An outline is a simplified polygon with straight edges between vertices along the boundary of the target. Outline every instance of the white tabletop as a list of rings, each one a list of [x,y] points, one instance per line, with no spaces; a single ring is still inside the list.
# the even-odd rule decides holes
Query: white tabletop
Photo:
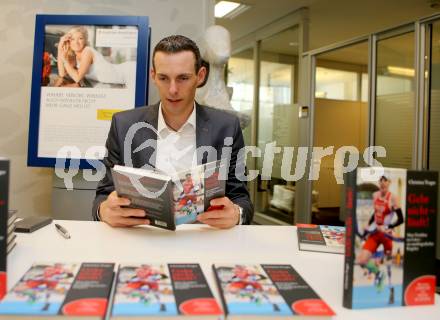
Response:
[[[72,239],[67,240],[61,237],[56,231],[53,223],[31,234],[17,234],[17,245],[8,258],[8,289],[12,286],[33,262],[105,262],[128,263],[164,262],[168,263],[183,262],[196,262],[201,264],[215,296],[218,296],[211,267],[212,263],[290,263],[326,302],[333,308],[337,315],[334,319],[412,319],[440,319],[440,304],[438,295],[436,295],[436,306],[385,308],[381,309],[351,310],[342,307],[343,271],[343,255],[298,251],[296,229],[290,226],[238,226],[228,230],[217,230],[204,225],[189,225],[179,226],[176,232],[150,227],[124,228],[112,228],[104,223],[79,221],[55,221],[69,230]]]

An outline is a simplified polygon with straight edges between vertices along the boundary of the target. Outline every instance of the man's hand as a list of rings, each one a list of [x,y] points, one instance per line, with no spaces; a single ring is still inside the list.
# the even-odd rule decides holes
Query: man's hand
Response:
[[[145,211],[140,209],[124,208],[120,206],[126,206],[130,204],[130,200],[125,198],[120,197],[119,198],[115,190],[108,197],[107,199],[100,204],[99,213],[101,220],[113,227],[129,227],[139,225],[149,224],[151,222],[147,219],[145,219]]]
[[[217,228],[225,229],[230,228],[234,226],[239,222],[240,214],[238,209],[228,197],[222,197],[210,201],[210,206],[223,206],[223,208],[214,210],[207,211],[199,215],[197,218],[198,222],[204,223]]]

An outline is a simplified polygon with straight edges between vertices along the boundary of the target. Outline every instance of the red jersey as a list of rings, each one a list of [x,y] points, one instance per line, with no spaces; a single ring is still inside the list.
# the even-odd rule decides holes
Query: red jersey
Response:
[[[385,196],[386,197],[381,197],[379,192],[377,192],[374,196],[373,202],[374,208],[374,220],[377,225],[383,225],[386,217],[390,214],[392,213],[392,207],[391,198],[392,194],[388,191]]]
[[[183,183],[183,191],[185,195],[189,194],[193,191],[194,187],[194,184],[192,179],[190,180],[185,180]]]

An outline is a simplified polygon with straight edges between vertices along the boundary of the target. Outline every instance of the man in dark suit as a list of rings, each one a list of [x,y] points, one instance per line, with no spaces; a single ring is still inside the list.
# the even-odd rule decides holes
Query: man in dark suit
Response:
[[[230,228],[238,224],[250,224],[253,217],[253,208],[245,182],[238,178],[244,175],[244,157],[238,157],[240,149],[244,147],[243,138],[238,118],[226,112],[197,104],[194,99],[197,87],[204,83],[207,68],[203,67],[198,46],[191,40],[183,36],[170,36],[160,41],[156,46],[153,53],[153,67],[151,71],[151,77],[158,89],[160,97],[160,103],[114,114],[106,145],[108,153],[104,159],[106,174],[98,185],[93,206],[93,216],[95,220],[100,220],[117,227],[132,226],[149,223],[144,211],[139,209],[126,208],[130,201],[116,194],[110,170],[114,165],[123,165],[137,167],[156,167],[166,172],[169,168],[190,169],[196,159],[198,164],[222,158],[229,158],[229,169],[226,184],[226,197],[213,199],[210,204],[216,208],[198,215],[198,221],[219,228]],[[212,152],[204,152],[208,149]]]

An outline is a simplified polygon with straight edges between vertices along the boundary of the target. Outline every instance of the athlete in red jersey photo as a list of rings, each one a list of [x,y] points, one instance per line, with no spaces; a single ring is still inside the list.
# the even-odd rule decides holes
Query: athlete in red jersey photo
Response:
[[[160,285],[161,281],[168,278],[168,276],[159,270],[147,264],[143,264],[133,272],[136,274],[130,278],[125,284],[118,289],[119,292],[124,294],[133,299],[139,299],[139,301],[147,305],[155,302],[155,303],[159,304],[159,311],[166,311],[166,306],[161,297],[161,290],[165,290]]]
[[[178,199],[179,200],[177,208],[177,210],[180,210],[185,206],[189,204],[193,204],[197,202],[196,188],[195,187],[194,182],[192,178],[191,173],[187,173],[185,177],[187,177],[186,178],[182,184],[183,191],[181,193]]]
[[[366,238],[361,251],[358,257],[357,262],[360,266],[370,271],[374,270],[377,286],[381,288],[385,275],[377,266],[371,268],[370,258],[375,254],[379,246],[382,245],[384,253],[384,262],[387,269],[388,283],[390,291],[389,300],[389,304],[394,304],[394,288],[391,282],[391,269],[393,241],[393,229],[402,224],[404,220],[402,211],[398,199],[389,189],[391,181],[386,176],[382,176],[379,180],[379,191],[373,192],[373,204],[374,210],[364,234]],[[398,219],[392,222],[395,214]],[[380,261],[378,258],[376,261]]]

